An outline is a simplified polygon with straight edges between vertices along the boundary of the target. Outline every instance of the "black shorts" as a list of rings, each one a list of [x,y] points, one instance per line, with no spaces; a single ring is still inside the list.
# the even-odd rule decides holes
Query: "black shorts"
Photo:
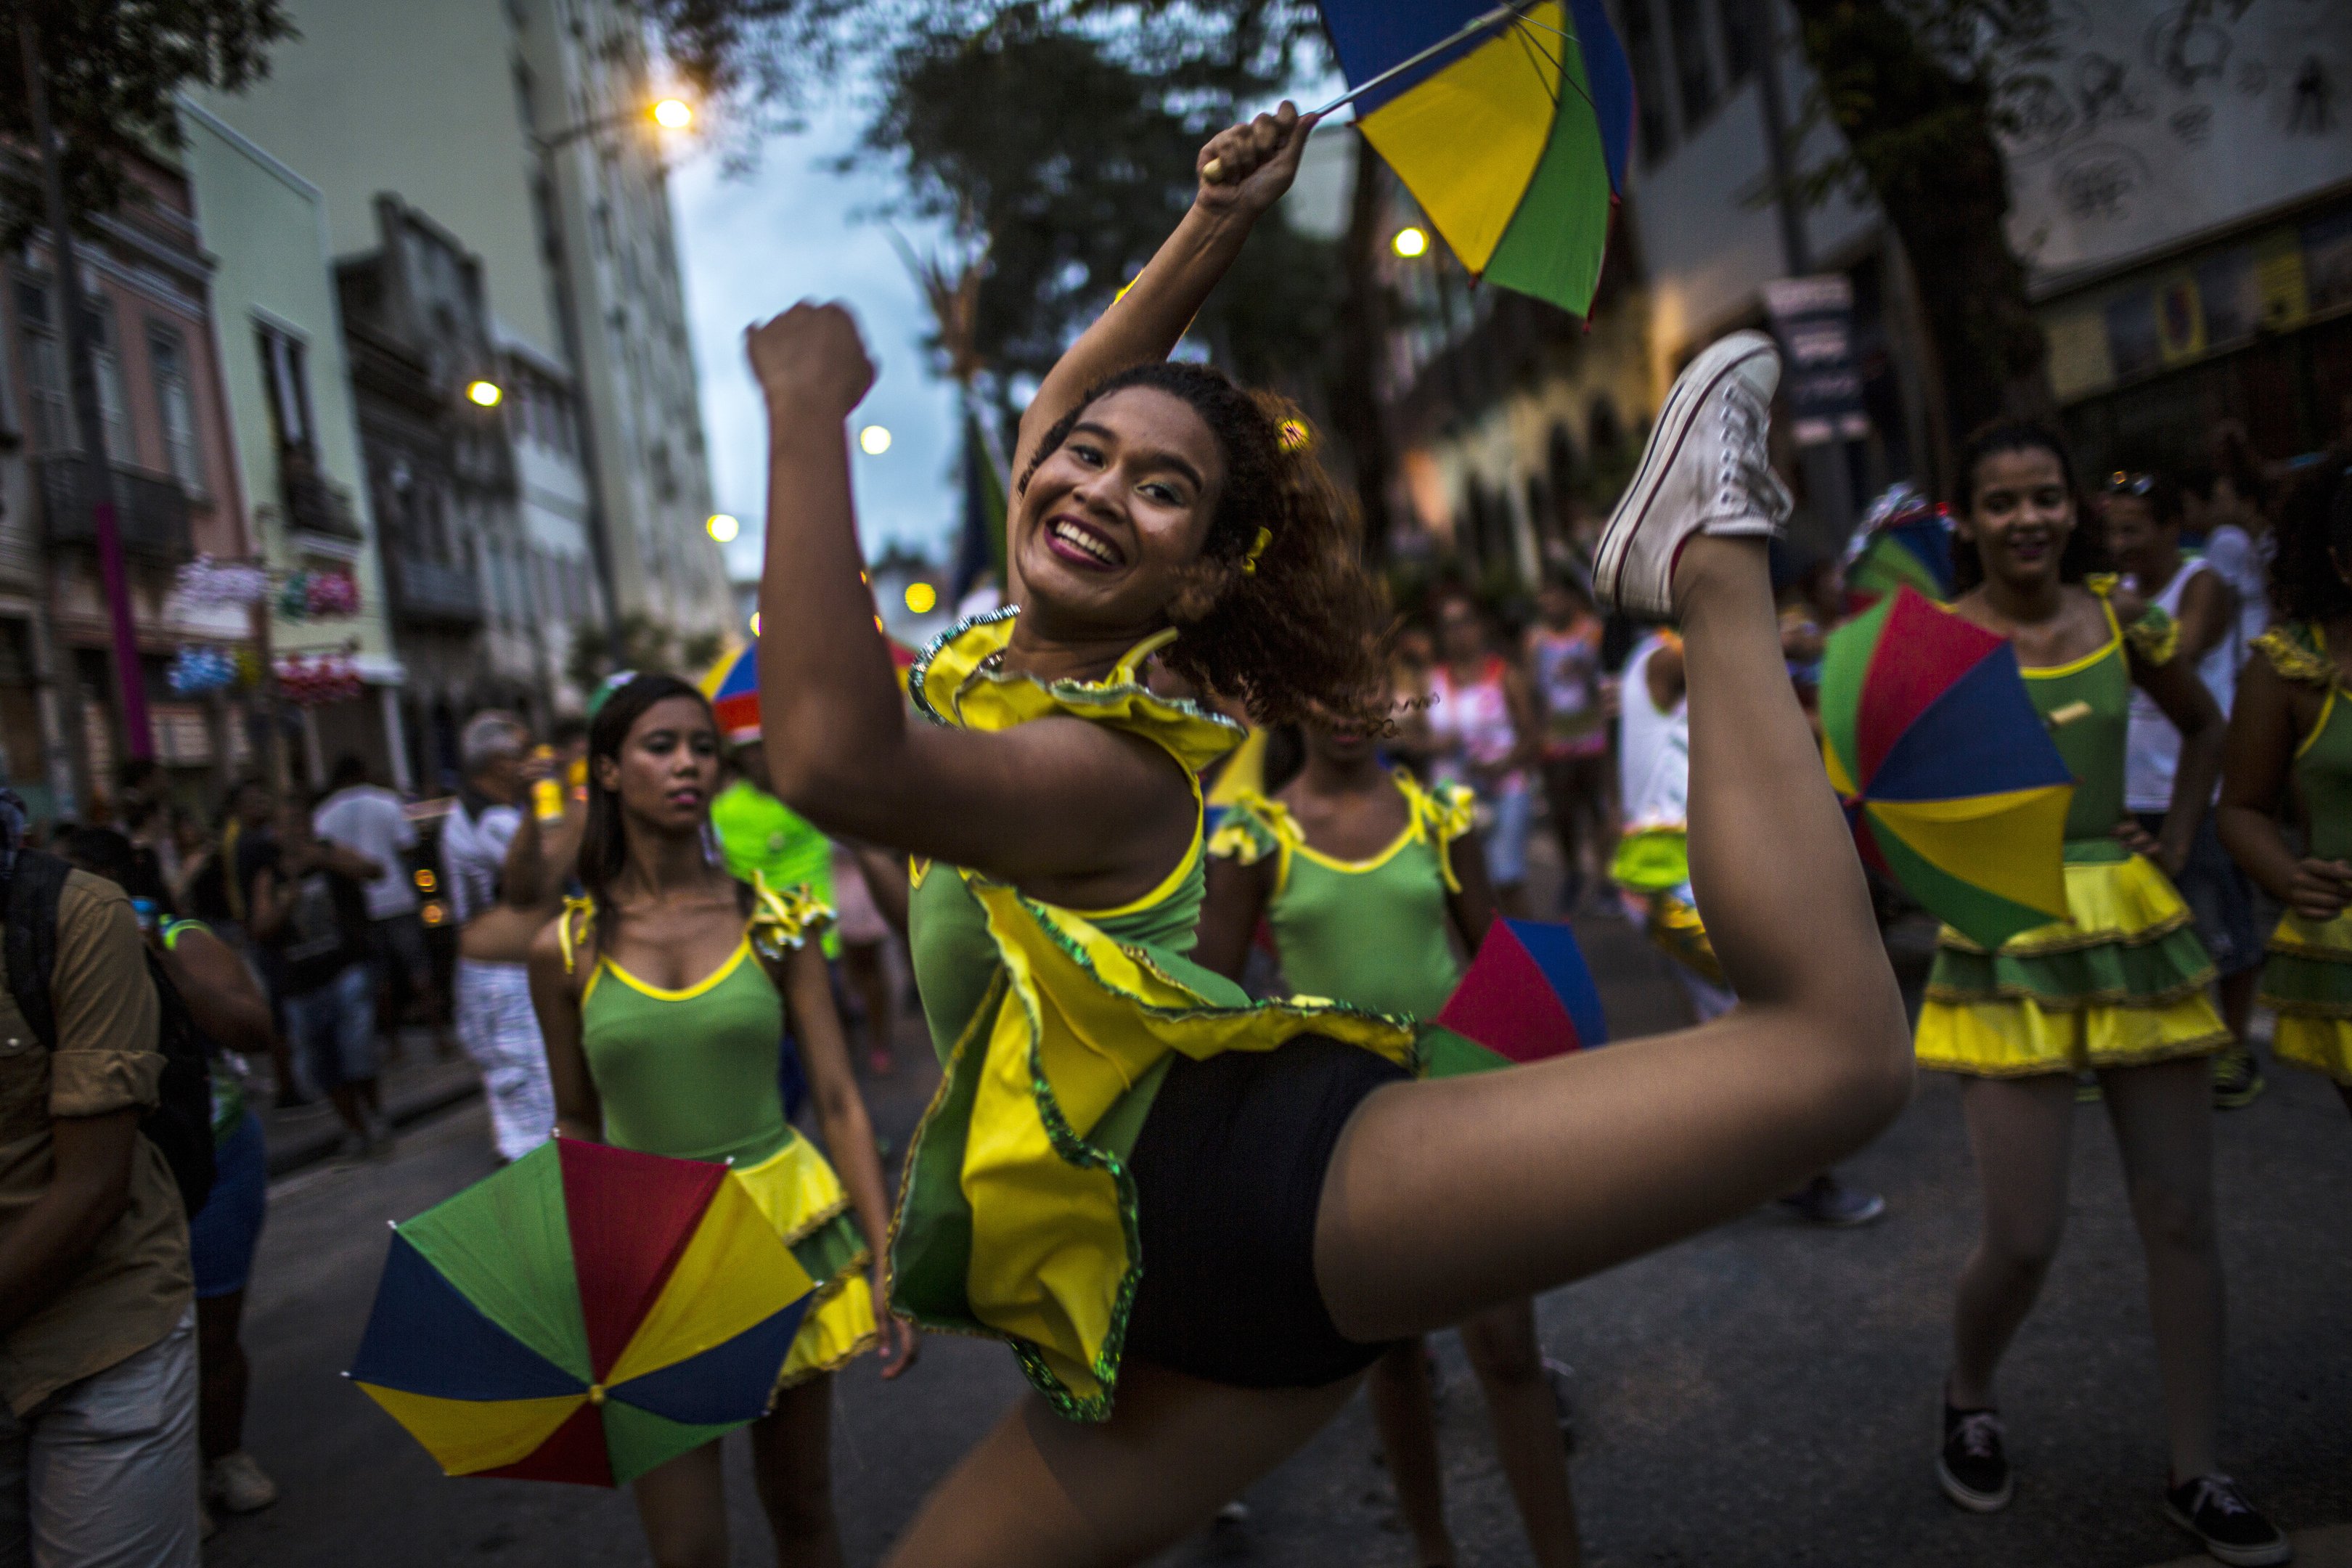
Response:
[[[1320,1386],[1363,1370],[1388,1347],[1348,1340],[1333,1324],[1314,1276],[1316,1217],[1329,1159],[1348,1117],[1372,1089],[1410,1077],[1403,1069],[1363,1049],[1309,1035],[1270,1052],[1233,1051],[1200,1062],[1179,1055],[1159,1090],[1129,1163],[1138,1188],[1142,1271],[1125,1342],[1128,1353],[1211,1382],[1252,1388]]]

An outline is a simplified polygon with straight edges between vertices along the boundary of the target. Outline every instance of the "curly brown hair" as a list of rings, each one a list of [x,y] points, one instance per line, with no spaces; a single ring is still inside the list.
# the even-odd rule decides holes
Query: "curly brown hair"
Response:
[[[1385,643],[1391,619],[1382,590],[1361,562],[1360,524],[1354,505],[1316,458],[1314,429],[1295,405],[1269,392],[1245,390],[1214,369],[1183,363],[1151,363],[1120,372],[1095,386],[1047,432],[1017,487],[1024,491],[1044,459],[1060,448],[1087,410],[1111,393],[1139,386],[1181,398],[1201,417],[1217,442],[1226,468],[1208,531],[1169,607],[1169,620],[1184,634],[1159,656],[1170,669],[1217,695],[1243,703],[1261,724],[1294,723],[1315,712],[1376,723],[1387,718]],[[1262,529],[1267,538],[1251,570],[1247,560]]]

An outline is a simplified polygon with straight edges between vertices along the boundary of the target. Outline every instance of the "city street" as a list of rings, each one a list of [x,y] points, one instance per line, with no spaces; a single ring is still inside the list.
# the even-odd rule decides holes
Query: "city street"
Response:
[[[2005,1387],[2019,1496],[2006,1514],[1979,1519],[1948,1506],[1931,1469],[1950,1283],[1969,1243],[1976,1205],[1954,1084],[1930,1077],[1901,1121],[1846,1173],[1889,1197],[1887,1218],[1858,1232],[1813,1232],[1766,1212],[1543,1299],[1546,1352],[1574,1368],[1575,1484],[1591,1562],[1599,1564],[2062,1564],[2120,1568],[2172,1561],[2190,1549],[2155,1506],[2164,1454],[2140,1266],[2102,1111],[2081,1107],[2071,1228],[2039,1313],[2020,1336]],[[336,1377],[357,1341],[390,1221],[414,1214],[490,1168],[478,1101],[413,1128],[387,1163],[310,1168],[277,1187],[246,1321],[256,1376],[248,1444],[286,1490],[268,1512],[224,1521],[207,1559],[217,1564],[642,1563],[645,1549],[626,1498],[525,1482],[446,1480],[380,1409]],[[2343,1336],[2352,1274],[2352,1131],[2334,1093],[2308,1075],[2276,1070],[2260,1101],[2219,1118],[2219,1194],[2231,1295],[2230,1391],[2223,1459],[2300,1542],[2305,1564],[2338,1561],[2352,1516],[2352,1363]],[[934,1335],[908,1380],[884,1386],[864,1364],[839,1380],[835,1482],[852,1564],[873,1563],[929,1486],[1021,1389],[1011,1357],[986,1342]],[[1168,1565],[1244,1560],[1298,1568],[1410,1563],[1360,1398],[1300,1456],[1252,1490],[1246,1525],[1168,1553]],[[1451,1512],[1465,1568],[1527,1562],[1466,1365],[1448,1337],[1444,1426]],[[1664,965],[1619,921],[1586,920],[1580,927],[1621,1036],[1672,1025],[1681,1004]],[[929,1085],[905,1070],[874,1092],[877,1123],[899,1148]],[[730,1498],[739,1563],[770,1560],[738,1439]],[[908,1019],[900,1060],[929,1061]]]

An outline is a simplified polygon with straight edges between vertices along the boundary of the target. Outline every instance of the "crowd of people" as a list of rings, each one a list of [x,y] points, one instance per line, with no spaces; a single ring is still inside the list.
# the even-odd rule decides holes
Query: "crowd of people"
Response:
[[[114,825],[58,833],[55,871],[9,816],[0,1125],[0,1562],[191,1563],[210,1507],[247,1512],[277,1494],[241,1439],[248,1371],[237,1321],[267,1202],[256,1057],[281,1105],[324,1095],[356,1160],[390,1151],[383,1046],[408,1022],[476,1063],[502,1163],[561,1136],[728,1166],[816,1289],[751,1435],[759,1497],[781,1563],[839,1563],[829,1464],[832,1374],[862,1352],[905,1374],[927,1329],[1003,1340],[1031,1388],[928,1499],[891,1550],[900,1566],[1139,1563],[1207,1521],[1366,1387],[1421,1561],[1450,1563],[1423,1338],[1459,1327],[1535,1560],[1573,1564],[1582,1550],[1532,1298],[1763,1204],[1832,1226],[1884,1213],[1832,1172],[1903,1110],[1916,1064],[1956,1075],[1983,1194],[1983,1232],[1958,1283],[1935,1474],[1956,1504],[1988,1512],[2013,1497],[1995,1377],[2058,1247],[2076,1097],[2104,1100],[2145,1248],[2170,1461],[2159,1505],[2222,1563],[2281,1563],[2290,1549],[2218,1453],[2222,1289],[2211,1194],[2212,1111],[2258,1094],[2254,1003],[2275,1016],[2273,1058],[2352,1082],[2352,470],[2332,457],[2279,489],[2233,446],[2193,474],[2117,474],[2084,493],[2064,440],[2028,423],[1979,432],[1956,462],[1951,612],[2009,641],[2076,785],[2065,827],[2066,917],[1988,950],[1942,931],[1915,1032],[1887,960],[1874,894],[1822,769],[1810,704],[1824,631],[1850,607],[1812,572],[1777,595],[1769,547],[1791,503],[1766,453],[1778,354],[1755,332],[1712,344],[1680,376],[1591,560],[1548,578],[1516,637],[1454,587],[1399,636],[1294,407],[1168,355],[1250,230],[1291,182],[1309,124],[1286,110],[1216,137],[1178,234],[1043,383],[1020,431],[1006,608],[955,626],[901,679],[877,630],[860,566],[843,434],[873,372],[846,313],[803,304],[749,335],[772,433],[760,731],[728,732],[690,681],[625,670],[545,734],[503,710],[471,718],[430,861],[456,933],[438,964],[417,910],[418,812],[349,760],[301,806],[242,784],[210,838],[177,831],[152,770],[123,773]],[[1503,1070],[1423,1035],[1499,917],[1530,914],[1528,838],[1541,816],[1559,837],[1562,913],[1634,921],[1675,964],[1690,1026]],[[942,1077],[893,1198],[856,1079],[896,1071],[890,943],[903,939]],[[667,1568],[729,1560],[717,1440],[633,1481],[650,1556]],[[208,1121],[194,1153],[166,1123],[194,1071],[209,1077]]]

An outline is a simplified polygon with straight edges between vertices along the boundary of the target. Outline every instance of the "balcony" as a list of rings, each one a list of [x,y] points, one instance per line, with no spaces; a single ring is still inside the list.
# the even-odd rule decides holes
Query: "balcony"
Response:
[[[176,479],[117,464],[112,468],[117,528],[122,547],[129,554],[168,563],[185,561],[191,553],[188,497]],[[98,535],[90,500],[87,461],[77,454],[38,456],[34,461],[44,538],[48,546],[95,545]]]
[[[484,616],[483,598],[478,582],[462,569],[403,552],[386,552],[394,613],[406,624],[458,626],[479,626]]]
[[[280,449],[280,490],[286,527],[352,542],[360,542],[365,538],[346,490],[323,477],[309,453],[289,447]]]

